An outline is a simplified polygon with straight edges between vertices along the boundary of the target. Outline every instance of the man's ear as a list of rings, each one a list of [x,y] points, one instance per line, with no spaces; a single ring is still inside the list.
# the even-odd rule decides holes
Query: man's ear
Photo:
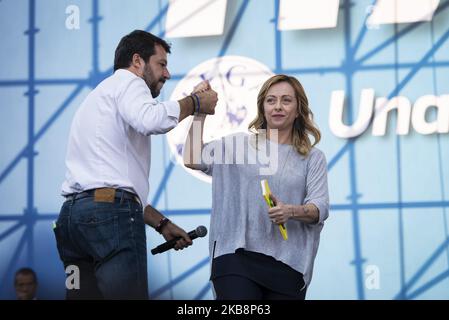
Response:
[[[131,63],[133,67],[139,70],[142,68],[142,64],[143,60],[138,53],[134,53],[132,57],[132,59]]]

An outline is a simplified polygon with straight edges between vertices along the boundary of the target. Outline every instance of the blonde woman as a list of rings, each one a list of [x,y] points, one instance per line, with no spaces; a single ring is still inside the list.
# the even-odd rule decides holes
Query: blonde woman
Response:
[[[211,278],[217,299],[305,299],[306,290],[310,283],[321,232],[329,211],[326,158],[323,153],[314,146],[320,141],[320,132],[313,122],[313,118],[304,89],[296,78],[285,75],[275,75],[264,83],[257,97],[258,116],[249,125],[250,132],[231,135],[203,146],[202,133],[205,116],[195,117],[185,145],[184,160],[186,166],[195,170],[200,170],[212,176],[212,191],[213,195],[210,228],[210,253],[212,261]],[[260,183],[263,178],[267,180],[272,193],[273,208],[269,208],[263,198]],[[271,172],[263,171],[267,165],[260,162],[270,153]],[[279,225],[285,226],[288,237],[286,241],[280,233]]]

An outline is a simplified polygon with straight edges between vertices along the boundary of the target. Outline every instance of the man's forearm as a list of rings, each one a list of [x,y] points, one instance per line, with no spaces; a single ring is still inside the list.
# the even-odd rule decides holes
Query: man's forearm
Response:
[[[144,223],[154,228],[156,228],[162,219],[165,218],[160,212],[151,206],[149,205],[147,205],[144,210]]]
[[[189,96],[186,97],[178,101],[180,106],[180,115],[178,121],[180,122],[184,119],[192,114],[194,110],[195,106],[193,101],[191,97]]]

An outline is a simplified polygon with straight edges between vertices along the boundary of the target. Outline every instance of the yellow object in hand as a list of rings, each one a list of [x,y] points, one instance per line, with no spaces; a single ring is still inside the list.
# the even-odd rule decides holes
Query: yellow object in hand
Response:
[[[274,207],[274,205],[271,198],[270,199],[271,192],[269,187],[268,182],[265,178],[264,180],[261,180],[262,193],[265,200],[267,204],[270,208]],[[279,227],[280,232],[284,240],[287,240],[288,238],[287,230],[284,224],[280,224]]]

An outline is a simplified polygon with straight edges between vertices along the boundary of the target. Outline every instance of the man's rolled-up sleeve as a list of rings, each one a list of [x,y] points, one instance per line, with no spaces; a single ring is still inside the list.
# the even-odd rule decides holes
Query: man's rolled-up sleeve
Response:
[[[156,134],[162,134],[167,132],[174,128],[178,123],[180,108],[178,101],[171,101],[159,102],[151,96],[151,92],[146,85],[143,79],[138,78],[134,78],[117,94],[117,102],[119,113],[126,122],[138,132],[145,135]]]

